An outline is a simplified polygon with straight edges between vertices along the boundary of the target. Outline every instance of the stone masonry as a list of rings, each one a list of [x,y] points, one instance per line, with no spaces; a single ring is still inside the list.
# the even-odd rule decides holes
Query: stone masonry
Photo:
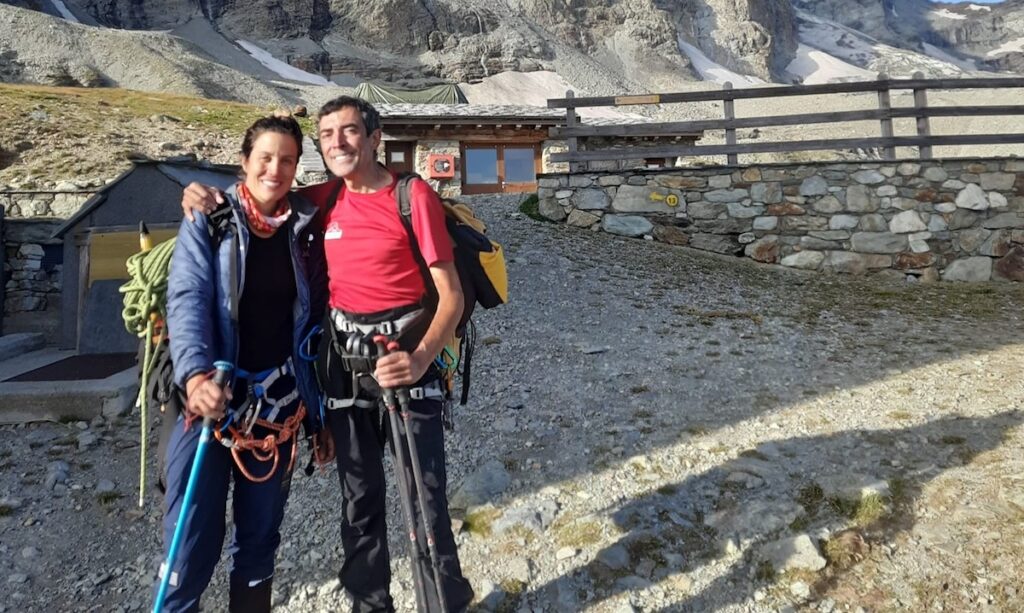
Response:
[[[1024,159],[978,159],[794,164],[696,169],[642,170],[541,175],[538,182],[539,212],[550,220],[629,237],[642,237],[794,268],[861,275],[875,274],[902,279],[909,276],[922,281],[1024,281]]]
[[[50,189],[35,191],[22,186],[15,190],[6,190],[0,185],[0,204],[8,222],[2,239],[6,255],[3,276],[6,291],[3,309],[8,314],[30,311],[44,311],[59,302],[61,269],[60,264],[44,267],[44,245],[51,243],[49,237],[60,221],[71,216],[97,191],[106,183],[102,179],[60,182]]]

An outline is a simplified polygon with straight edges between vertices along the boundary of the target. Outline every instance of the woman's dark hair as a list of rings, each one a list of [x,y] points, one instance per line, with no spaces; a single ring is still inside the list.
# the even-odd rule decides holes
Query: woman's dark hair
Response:
[[[367,137],[377,130],[381,128],[381,122],[379,113],[372,104],[360,98],[348,96],[340,96],[325,103],[319,110],[317,117],[317,121],[330,114],[345,108],[354,108],[360,113]]]
[[[297,121],[290,116],[278,115],[272,115],[258,119],[246,130],[241,147],[242,154],[247,157],[251,154],[254,141],[262,134],[268,132],[275,132],[290,136],[295,140],[298,154],[302,154],[302,133],[301,128]]]

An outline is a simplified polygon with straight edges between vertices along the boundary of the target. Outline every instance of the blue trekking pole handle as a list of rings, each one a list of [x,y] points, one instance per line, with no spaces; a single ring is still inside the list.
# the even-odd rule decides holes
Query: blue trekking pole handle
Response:
[[[213,419],[209,417],[204,417],[200,435],[174,532],[165,562],[165,568],[154,604],[153,613],[161,613],[173,570],[173,566],[183,536],[185,520],[194,495],[196,485],[207,446],[211,436]],[[213,377],[213,382],[223,388],[228,382],[234,367],[231,362],[223,361],[216,361],[215,365],[216,371]]]

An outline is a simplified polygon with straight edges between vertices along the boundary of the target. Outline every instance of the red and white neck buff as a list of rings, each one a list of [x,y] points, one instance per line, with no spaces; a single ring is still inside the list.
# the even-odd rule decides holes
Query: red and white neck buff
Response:
[[[259,211],[253,202],[251,194],[244,183],[240,183],[237,191],[250,228],[255,231],[265,234],[272,234],[287,221],[292,212],[287,196],[279,200],[272,215],[268,216]]]

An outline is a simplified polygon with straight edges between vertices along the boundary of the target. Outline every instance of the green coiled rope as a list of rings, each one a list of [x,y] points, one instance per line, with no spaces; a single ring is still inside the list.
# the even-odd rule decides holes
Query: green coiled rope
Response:
[[[162,340],[163,330],[160,339],[154,339],[156,321],[166,322],[166,298],[169,273],[169,265],[176,239],[171,238],[148,250],[137,253],[129,257],[126,262],[130,280],[119,288],[124,304],[122,316],[126,329],[144,341],[144,353],[140,369],[140,390],[135,405],[139,407],[141,420],[140,449],[139,506],[143,506],[145,490],[145,467],[147,448],[148,405],[147,398],[148,381],[153,365],[155,354],[153,350],[154,344]]]

